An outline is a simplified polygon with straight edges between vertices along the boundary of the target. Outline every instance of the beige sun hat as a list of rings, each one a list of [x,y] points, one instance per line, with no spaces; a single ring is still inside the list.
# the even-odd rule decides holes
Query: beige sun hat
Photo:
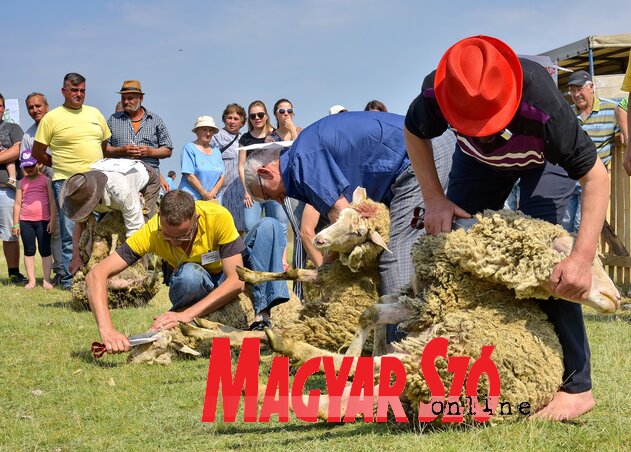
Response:
[[[219,129],[216,125],[214,119],[210,116],[199,116],[196,120],[191,132],[195,132],[196,129],[200,127],[209,127],[213,129],[214,129],[214,133],[218,133]]]

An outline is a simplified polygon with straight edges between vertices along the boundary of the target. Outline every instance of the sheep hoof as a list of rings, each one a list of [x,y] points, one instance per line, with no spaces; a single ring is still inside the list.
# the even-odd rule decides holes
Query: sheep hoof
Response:
[[[269,347],[275,352],[281,354],[285,354],[285,346],[284,341],[281,335],[277,332],[269,328],[265,328],[264,331],[267,336],[268,340]]]

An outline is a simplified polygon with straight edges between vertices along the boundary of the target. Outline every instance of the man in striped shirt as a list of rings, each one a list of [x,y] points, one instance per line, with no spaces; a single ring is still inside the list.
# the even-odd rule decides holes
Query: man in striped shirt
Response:
[[[588,72],[581,70],[573,73],[570,77],[568,83],[568,92],[574,103],[572,107],[582,128],[595,144],[598,155],[607,168],[612,156],[611,152],[614,144],[615,135],[619,130],[615,115],[616,103],[595,96],[592,78]],[[581,185],[577,182],[573,193],[569,201],[562,225],[567,231],[573,233],[578,231],[581,219],[581,198],[582,190]]]

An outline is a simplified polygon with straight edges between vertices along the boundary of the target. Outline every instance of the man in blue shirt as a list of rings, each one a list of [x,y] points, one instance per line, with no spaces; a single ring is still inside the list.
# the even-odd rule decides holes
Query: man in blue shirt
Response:
[[[420,231],[409,227],[415,207],[423,205],[421,192],[408,158],[403,137],[403,116],[380,112],[349,112],[342,115],[327,116],[303,130],[291,147],[286,150],[262,149],[250,152],[245,167],[246,183],[251,194],[261,200],[275,200],[282,203],[286,196],[311,204],[322,215],[328,216],[331,221],[336,221],[340,211],[349,205],[354,189],[360,186],[366,189],[368,197],[389,206],[391,224],[389,248],[393,253],[382,253],[380,260],[381,286],[382,294],[391,294],[410,282],[413,272],[411,248]],[[451,162],[450,157],[455,147],[455,137],[450,131],[433,140],[436,169],[441,184],[446,188]]]

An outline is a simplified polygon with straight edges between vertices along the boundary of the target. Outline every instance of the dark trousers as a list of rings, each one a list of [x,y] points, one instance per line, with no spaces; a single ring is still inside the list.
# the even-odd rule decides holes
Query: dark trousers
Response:
[[[46,257],[51,256],[51,235],[47,230],[49,220],[31,221],[20,220],[20,233],[24,248],[24,256],[34,256],[38,248],[41,257]]]
[[[564,169],[549,163],[535,169],[503,171],[482,163],[467,155],[457,148],[453,158],[452,168],[449,179],[447,197],[470,214],[479,213],[486,209],[501,209],[516,180],[520,179],[520,210],[526,214],[556,224],[561,224],[568,201],[574,189],[576,182],[568,177]],[[572,393],[578,393],[590,390],[592,386],[590,372],[590,351],[583,319],[581,305],[561,300],[540,301],[540,305],[554,326],[562,347],[564,356],[564,372],[562,390]]]

